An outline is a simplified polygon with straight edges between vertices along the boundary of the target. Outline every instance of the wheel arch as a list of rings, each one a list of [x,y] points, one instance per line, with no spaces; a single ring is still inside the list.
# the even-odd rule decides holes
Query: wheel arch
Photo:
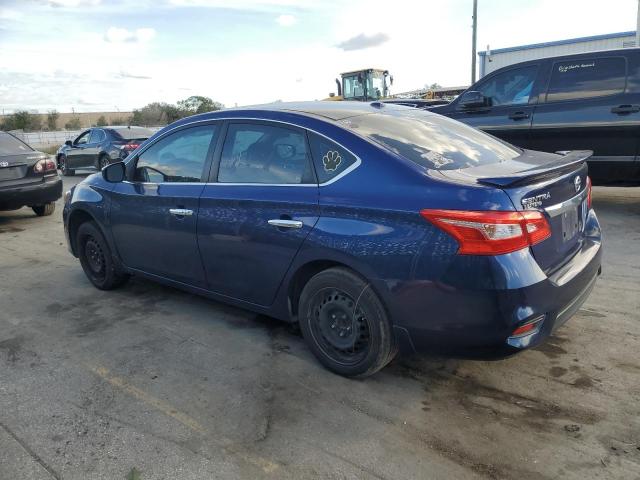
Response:
[[[94,216],[85,209],[75,209],[69,214],[68,227],[69,240],[73,254],[77,257],[78,256],[77,243],[77,233],[80,226],[84,223],[92,220],[98,227],[102,231],[100,224],[96,220]]]
[[[386,305],[386,297],[368,275],[367,275],[355,266],[349,263],[340,260],[330,259],[318,259],[311,260],[299,266],[291,276],[287,286],[287,295],[288,307],[290,316],[293,321],[297,321],[299,298],[305,286],[312,277],[325,270],[332,268],[341,267],[346,269],[361,277],[380,298],[388,315],[390,314],[388,305]]]

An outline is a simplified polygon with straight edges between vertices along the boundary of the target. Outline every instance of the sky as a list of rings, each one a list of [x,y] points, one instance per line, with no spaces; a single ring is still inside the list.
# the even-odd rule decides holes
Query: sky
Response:
[[[446,87],[470,84],[472,0],[347,0],[0,0],[0,108],[5,113],[25,109],[35,111],[129,111],[155,101],[173,103],[193,95],[205,95],[229,107],[281,101],[323,99],[336,89],[334,80],[340,72],[370,67],[388,69],[394,77],[393,93],[416,89],[436,82]],[[492,49],[593,35],[636,30],[637,0],[478,0],[478,50]]]

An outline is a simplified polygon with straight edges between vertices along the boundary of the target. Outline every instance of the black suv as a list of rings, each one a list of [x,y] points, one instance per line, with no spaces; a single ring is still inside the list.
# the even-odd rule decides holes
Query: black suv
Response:
[[[595,184],[640,180],[640,158],[638,154],[640,139],[640,48],[631,48],[541,59],[507,66],[485,76],[448,105],[432,107],[432,111],[467,123],[523,148],[552,152],[571,150],[594,150],[594,155],[588,161],[590,175]]]
[[[55,201],[62,196],[62,181],[56,169],[55,161],[44,153],[35,150],[21,140],[6,132],[0,132],[0,210],[12,210],[27,206],[31,207],[38,216],[51,215],[55,208]]]
[[[92,168],[101,169],[113,161],[122,160],[153,134],[153,131],[146,128],[133,126],[112,126],[101,128],[92,128],[83,132],[74,140],[67,141],[58,150],[56,156],[58,165],[64,176],[73,175],[76,169]]]

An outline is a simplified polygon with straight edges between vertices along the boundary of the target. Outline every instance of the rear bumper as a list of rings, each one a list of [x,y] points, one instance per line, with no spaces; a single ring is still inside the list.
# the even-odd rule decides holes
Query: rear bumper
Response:
[[[510,288],[467,288],[463,279],[456,286],[435,282],[408,282],[393,292],[392,313],[399,342],[410,349],[468,358],[501,358],[540,344],[573,316],[589,296],[601,271],[602,241],[597,220],[592,210],[589,220],[589,236],[585,237],[582,247],[562,268],[548,276],[535,267],[535,262],[528,250],[476,262],[468,258],[463,260],[466,270],[461,273],[470,277],[485,275],[486,285],[514,287]],[[545,317],[537,329],[528,335],[517,337],[511,336],[515,329],[532,320],[541,317]]]
[[[24,185],[14,185],[4,188],[0,187],[0,210],[10,210],[28,206],[43,205],[58,200],[62,195],[62,180],[58,174],[55,174],[44,178],[41,182]]]

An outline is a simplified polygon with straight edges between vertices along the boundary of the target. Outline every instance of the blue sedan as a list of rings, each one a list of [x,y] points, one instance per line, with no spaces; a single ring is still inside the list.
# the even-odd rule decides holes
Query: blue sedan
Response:
[[[540,343],[575,313],[588,296],[601,269],[602,242],[600,226],[591,204],[591,190],[586,161],[591,152],[581,151],[560,155],[522,150],[458,122],[426,111],[379,103],[311,102],[278,104],[221,111],[183,119],[160,130],[122,162],[111,164],[67,192],[63,216],[68,243],[90,281],[104,291],[120,286],[134,274],[300,325],[304,338],[321,363],[340,375],[365,377],[385,367],[400,350],[424,350],[469,357],[504,357]]]

